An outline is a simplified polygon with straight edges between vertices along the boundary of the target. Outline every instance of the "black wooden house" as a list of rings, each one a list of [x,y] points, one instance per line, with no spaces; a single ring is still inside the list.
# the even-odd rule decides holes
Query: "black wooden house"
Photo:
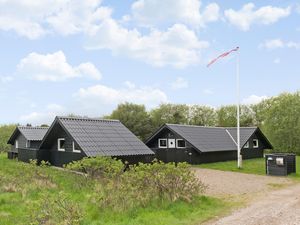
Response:
[[[153,151],[150,149],[119,121],[115,120],[95,119],[79,117],[56,117],[46,134],[40,146],[38,157],[39,161],[43,160],[51,163],[51,165],[60,166],[85,157],[106,156],[112,156],[127,162],[130,163],[145,162],[149,162],[153,159],[154,155]]]
[[[17,126],[7,143],[11,145],[11,149],[8,152],[8,158],[12,159],[17,157],[19,161],[29,162],[30,159],[37,159],[37,153],[40,145],[48,129],[47,127],[41,127],[21,126]]]
[[[188,125],[168,124],[164,124],[144,143],[156,153],[156,158],[165,162],[187,162],[191,164],[196,164],[231,160],[235,160],[237,157],[237,146],[236,142],[237,136],[237,132],[236,128],[212,127],[192,126]],[[264,135],[260,129],[256,127],[244,127],[240,129],[241,149],[241,153],[244,159],[256,158],[263,157],[264,149],[272,149],[272,145]]]

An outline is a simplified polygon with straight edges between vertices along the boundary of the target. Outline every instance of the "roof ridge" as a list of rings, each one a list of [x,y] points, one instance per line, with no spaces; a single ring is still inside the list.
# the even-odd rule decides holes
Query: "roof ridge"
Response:
[[[21,128],[30,129],[47,129],[50,127],[45,127],[35,126],[31,127],[33,126],[18,126],[16,127],[23,129]]]
[[[212,128],[223,129],[234,129],[232,128],[236,129],[238,127],[225,127],[209,126],[204,126],[194,125],[182,124],[178,124],[166,123],[166,125],[170,125],[181,126],[193,127],[206,128],[210,128],[214,129]],[[258,128],[254,126],[252,127],[239,127],[242,128],[250,128],[248,129]]]
[[[171,125],[172,127],[172,125],[179,126],[195,127],[204,128],[218,128],[219,129],[224,127],[219,127],[205,126],[194,125],[182,124],[176,124],[166,123],[167,126]]]
[[[119,120],[111,119],[95,118],[85,117],[75,116],[77,117],[63,116],[57,116],[58,119],[76,120],[92,121],[110,122],[116,122],[120,123],[120,121]]]

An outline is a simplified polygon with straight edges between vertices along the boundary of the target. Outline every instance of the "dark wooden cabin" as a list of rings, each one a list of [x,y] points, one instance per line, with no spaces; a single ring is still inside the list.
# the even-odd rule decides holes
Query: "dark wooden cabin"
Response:
[[[172,124],[166,124],[161,127],[144,143],[155,152],[158,159],[167,162],[187,162],[191,164],[197,164],[233,160],[237,159],[236,141],[237,137],[237,132],[236,128],[208,127],[184,125]],[[241,152],[243,159],[258,158],[263,157],[264,149],[272,149],[272,146],[259,128],[255,127],[244,127],[240,129]]]
[[[11,159],[18,158],[18,160],[26,162],[29,162],[30,159],[37,159],[37,152],[44,136],[46,133],[48,129],[47,127],[41,127],[21,126],[16,127],[16,128],[7,143],[11,145],[11,148],[9,152],[8,150],[8,158]]]
[[[60,166],[67,164],[73,161],[82,159],[84,157],[107,156],[112,156],[118,158],[131,164],[139,162],[149,162],[153,159],[154,155],[153,151],[151,150],[119,121],[115,120],[96,119],[77,117],[56,117],[54,121],[45,136],[40,147],[38,157],[39,161],[43,160],[51,163],[51,165]]]

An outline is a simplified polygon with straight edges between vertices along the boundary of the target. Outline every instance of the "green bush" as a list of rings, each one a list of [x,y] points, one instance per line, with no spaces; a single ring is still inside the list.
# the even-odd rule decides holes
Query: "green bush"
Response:
[[[90,158],[84,158],[81,160],[72,162],[72,163],[66,165],[65,167],[68,169],[86,173],[91,177],[94,178],[112,178],[117,176],[123,173],[125,167],[121,160],[118,160],[111,157],[94,157]]]
[[[149,164],[141,163],[137,165],[131,165],[125,172],[123,163],[119,160],[114,159],[110,157],[95,157],[93,158],[85,158],[79,161],[73,162],[67,165],[66,168],[73,170],[87,173],[92,178],[97,178],[96,181],[94,194],[90,196],[91,202],[102,208],[117,211],[129,210],[140,206],[145,207],[150,204],[160,204],[164,202],[173,202],[180,200],[191,202],[193,198],[200,195],[206,188],[204,184],[198,180],[193,171],[187,163],[164,163],[156,160]]]
[[[9,139],[13,132],[16,127],[16,125],[0,125],[0,152],[6,152],[10,149],[10,145],[7,144],[8,139]]]
[[[173,163],[164,163],[156,161],[151,164],[141,164],[132,166],[117,179],[113,179],[109,180],[105,183],[99,184],[98,188],[96,188],[95,194],[92,198],[97,201],[100,207],[107,207],[116,211],[121,211],[142,206],[145,207],[150,204],[160,204],[164,202],[174,202],[178,200],[181,200],[190,202],[195,197],[200,195],[205,189],[205,185],[197,179],[193,171],[191,170],[189,165],[185,163],[180,163],[176,165]]]
[[[58,195],[52,196],[48,194],[42,195],[40,199],[35,203],[31,211],[30,217],[31,225],[49,224],[66,225],[79,225],[83,218],[82,211],[76,203],[70,200],[68,196],[61,191]]]

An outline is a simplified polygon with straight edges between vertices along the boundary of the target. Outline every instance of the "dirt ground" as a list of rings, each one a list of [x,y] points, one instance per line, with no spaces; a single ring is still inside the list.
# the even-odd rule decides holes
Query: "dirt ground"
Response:
[[[271,225],[300,225],[300,184],[296,185],[290,186],[281,190],[273,191],[268,193],[262,197],[250,203],[248,207],[240,209],[235,211],[230,215],[217,220],[212,221],[206,224],[209,225]]]
[[[231,214],[221,218],[212,220],[205,223],[208,225],[278,225],[300,225],[300,184],[295,182],[289,178],[264,176],[246,174],[205,169],[195,169],[197,175],[204,183],[208,185],[207,194],[208,195],[227,198],[227,200],[239,196],[252,196],[247,205],[239,209],[234,210]]]
[[[277,187],[285,186],[294,183],[291,179],[283,177],[264,176],[258,175],[240,173],[234,172],[222,171],[207,169],[194,168],[197,176],[202,182],[208,186],[205,194],[211,196],[224,197],[234,195],[244,195],[263,192],[268,191]]]

